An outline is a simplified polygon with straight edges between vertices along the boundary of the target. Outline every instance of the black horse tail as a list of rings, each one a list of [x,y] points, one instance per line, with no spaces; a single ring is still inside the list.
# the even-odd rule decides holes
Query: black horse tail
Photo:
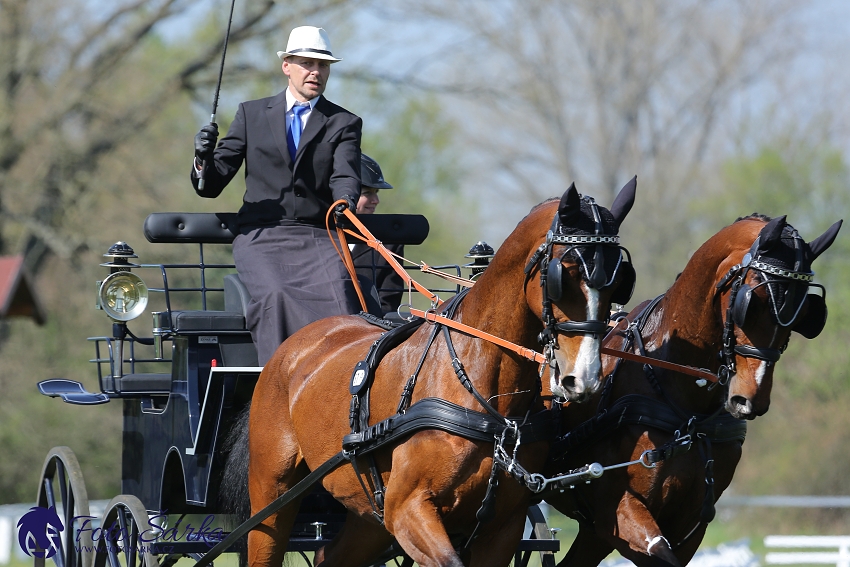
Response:
[[[219,493],[219,501],[221,510],[225,513],[230,515],[229,530],[235,529],[239,525],[245,522],[250,517],[251,513],[248,485],[248,474],[249,452],[248,442],[250,402],[235,417],[230,431],[224,441],[223,449],[227,456],[222,477]],[[239,563],[241,567],[247,566],[247,552],[245,546],[239,553]]]

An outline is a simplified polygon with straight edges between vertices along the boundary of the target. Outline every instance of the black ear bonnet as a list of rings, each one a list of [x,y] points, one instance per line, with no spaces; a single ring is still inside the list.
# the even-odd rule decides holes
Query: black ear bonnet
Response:
[[[623,304],[628,302],[633,292],[636,280],[636,275],[628,251],[619,246],[618,226],[613,216],[608,209],[598,206],[591,197],[582,197],[578,214],[572,214],[568,219],[556,214],[547,239],[550,245],[562,244],[567,247],[560,256],[553,256],[547,265],[546,292],[551,300],[558,301],[563,296],[562,261],[567,258],[578,264],[583,278],[591,288],[601,290],[611,286],[619,274],[621,280],[611,297],[612,303]]]
[[[824,287],[812,282],[814,273],[805,253],[806,244],[794,228],[786,224],[782,230],[781,237],[772,243],[762,242],[763,235],[759,235],[742,261],[742,269],[756,272],[757,285],[751,286],[743,282],[735,295],[732,310],[733,321],[739,327],[743,327],[752,308],[755,289],[764,286],[767,290],[771,311],[775,321],[781,326],[788,327],[809,339],[817,337],[824,328],[827,315]],[[810,286],[821,288],[821,294],[809,293]],[[805,315],[799,316],[807,303]]]

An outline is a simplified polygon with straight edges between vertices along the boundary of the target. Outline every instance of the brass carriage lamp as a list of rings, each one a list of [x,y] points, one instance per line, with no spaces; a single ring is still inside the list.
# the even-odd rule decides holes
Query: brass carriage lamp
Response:
[[[478,241],[469,251],[464,257],[473,259],[473,261],[462,266],[471,269],[471,279],[477,278],[489,265],[490,260],[494,257],[495,253],[493,248],[484,241]]]
[[[98,283],[98,293],[96,307],[104,310],[109,317],[119,323],[125,323],[138,317],[144,312],[148,301],[148,289],[143,280],[137,275],[131,272],[132,268],[140,266],[129,261],[138,257],[127,243],[119,241],[112,245],[104,256],[111,260],[100,265],[109,268],[110,273],[104,280]]]

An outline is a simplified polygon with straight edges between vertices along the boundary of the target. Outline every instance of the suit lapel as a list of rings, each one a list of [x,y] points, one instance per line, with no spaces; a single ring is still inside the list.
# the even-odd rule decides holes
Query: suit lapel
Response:
[[[291,160],[288,148],[286,130],[286,98],[284,90],[270,101],[269,105],[266,110],[266,116],[276,144],[287,165],[291,165]]]
[[[316,104],[312,109],[308,120],[306,126],[302,132],[298,150],[296,154],[296,166],[303,152],[303,149],[316,137],[323,128],[328,119],[324,111],[324,97],[320,96]]]

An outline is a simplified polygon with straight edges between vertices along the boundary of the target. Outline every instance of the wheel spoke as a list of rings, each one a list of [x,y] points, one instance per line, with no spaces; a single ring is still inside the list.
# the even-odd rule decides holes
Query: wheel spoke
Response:
[[[105,541],[110,564],[111,567],[121,567],[121,566],[117,551],[117,544],[113,541]]]

